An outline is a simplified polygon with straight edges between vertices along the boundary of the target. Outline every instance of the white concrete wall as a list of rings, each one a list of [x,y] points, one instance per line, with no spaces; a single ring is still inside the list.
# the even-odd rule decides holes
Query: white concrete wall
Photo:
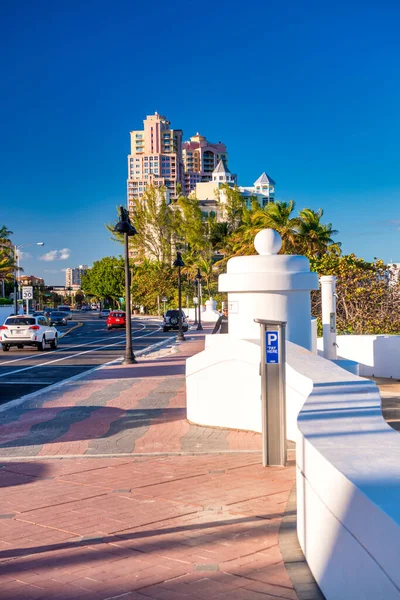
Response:
[[[288,438],[296,440],[298,510],[297,515],[299,540],[309,565],[327,600],[400,600],[400,436],[383,419],[378,388],[370,381],[359,377],[293,343],[287,342],[286,389]],[[228,336],[206,336],[206,350],[187,360],[188,420],[199,424],[260,431],[261,421],[259,362],[260,348],[256,340],[233,340]]]
[[[298,437],[296,445],[298,510],[297,516],[299,540],[309,565],[327,600],[400,600],[400,435],[387,425],[382,416],[379,392],[375,384],[343,370],[333,363],[288,342],[287,351],[287,374],[288,388],[295,391],[299,404],[305,400],[298,419]]]
[[[337,337],[338,350],[337,348],[338,357],[352,360],[359,363],[359,375],[365,377],[380,377],[400,379],[400,335],[342,335]],[[323,340],[318,337],[318,350],[323,351]]]
[[[207,335],[205,350],[188,359],[186,363],[187,417],[193,423],[208,426],[213,426],[261,432],[261,380],[259,372],[260,362],[260,342],[256,340],[233,340],[230,335]],[[296,392],[296,379],[292,377],[287,387],[286,426],[288,440],[297,440],[297,429],[296,418],[305,398]]]

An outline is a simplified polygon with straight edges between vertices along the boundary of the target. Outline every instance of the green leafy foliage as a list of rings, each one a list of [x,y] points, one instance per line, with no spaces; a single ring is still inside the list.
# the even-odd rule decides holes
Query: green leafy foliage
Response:
[[[125,293],[125,282],[124,261],[122,258],[110,257],[106,257],[94,263],[92,268],[82,277],[81,289],[86,295],[94,297],[98,299],[106,299],[110,305],[120,307],[119,298],[124,297]]]
[[[335,275],[337,279],[336,289],[337,297],[337,327],[338,333],[366,334],[395,333],[400,333],[400,289],[398,284],[389,285],[389,276],[388,267],[380,260],[368,262],[352,254],[339,257],[334,255],[326,255],[311,259],[311,269],[322,275]],[[318,318],[321,314],[321,291],[313,291],[312,296],[312,314]]]

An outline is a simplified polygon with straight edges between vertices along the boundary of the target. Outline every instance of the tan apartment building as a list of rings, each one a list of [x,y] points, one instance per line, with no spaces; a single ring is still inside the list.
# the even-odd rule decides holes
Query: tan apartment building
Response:
[[[178,197],[178,183],[183,188],[182,136],[182,129],[171,129],[170,122],[163,116],[156,113],[145,118],[143,130],[130,131],[131,151],[128,157],[128,177],[127,181],[128,193],[128,208],[132,209],[134,199],[142,198],[147,185],[151,184],[157,187],[165,187],[167,194],[167,203]]]
[[[197,184],[211,181],[213,172],[221,160],[226,168],[228,161],[228,155],[226,147],[222,142],[214,143],[209,142],[206,138],[198,133],[192,136],[189,141],[183,142],[182,147],[182,153],[184,168],[184,193],[188,195],[195,190]]]

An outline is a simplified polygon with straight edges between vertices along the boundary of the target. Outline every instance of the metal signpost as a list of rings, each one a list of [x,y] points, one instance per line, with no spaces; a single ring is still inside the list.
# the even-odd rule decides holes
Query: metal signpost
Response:
[[[26,301],[26,314],[29,314],[29,300],[33,300],[33,287],[31,286],[23,286],[22,289],[22,299]]]
[[[286,414],[285,407],[286,403],[285,384],[285,322],[271,321],[260,319],[254,320],[260,324],[261,336],[261,359],[260,370],[262,390],[261,398],[262,404],[262,456],[263,466],[286,466],[287,458],[286,423]]]

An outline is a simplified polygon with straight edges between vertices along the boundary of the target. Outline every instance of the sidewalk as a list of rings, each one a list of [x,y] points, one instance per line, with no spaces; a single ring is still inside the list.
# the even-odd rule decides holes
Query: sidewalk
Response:
[[[42,392],[25,403],[0,413],[0,600],[59,600],[152,599],[215,598],[276,600],[317,598],[312,578],[302,567],[302,557],[291,540],[285,541],[285,531],[293,530],[294,512],[293,501],[285,519],[286,527],[280,527],[295,479],[294,454],[287,468],[264,469],[261,465],[260,434],[202,427],[188,423],[185,418],[185,359],[204,348],[203,332],[189,331],[186,341],[164,356],[139,358],[137,365],[110,365],[55,389]],[[281,554],[279,536],[282,550],[301,571],[302,579],[296,593]]]

